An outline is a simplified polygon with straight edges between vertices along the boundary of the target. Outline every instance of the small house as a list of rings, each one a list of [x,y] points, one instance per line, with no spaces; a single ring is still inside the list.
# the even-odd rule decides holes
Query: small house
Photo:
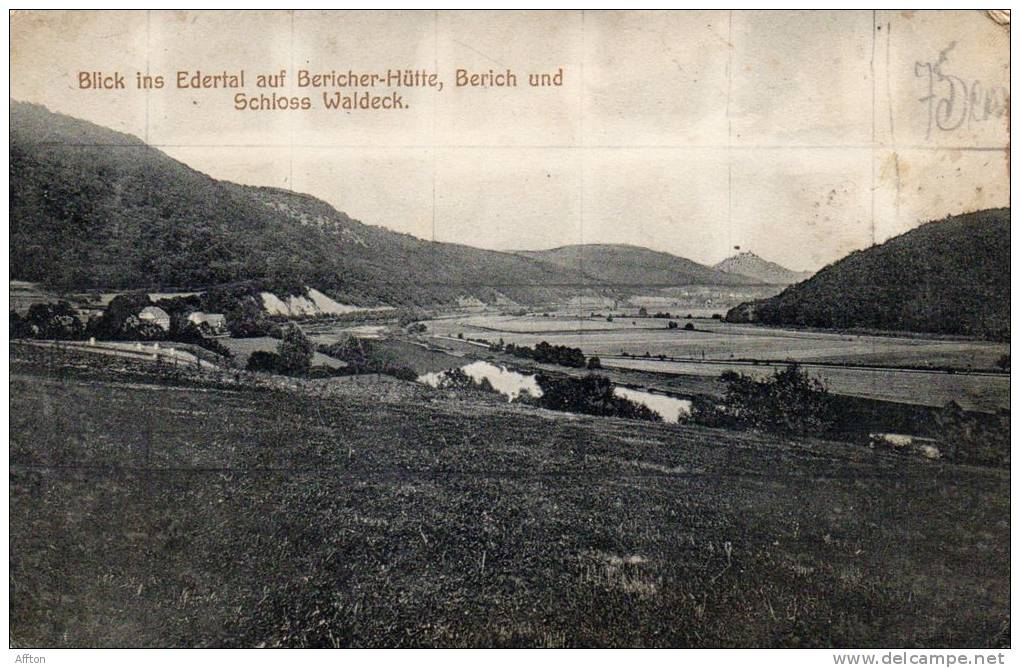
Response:
[[[155,324],[167,332],[170,328],[170,317],[168,313],[159,307],[153,306],[148,306],[141,310],[138,315],[139,320],[146,323]]]
[[[214,313],[206,313],[198,311],[188,314],[188,321],[200,328],[214,334],[222,333],[226,331],[226,320],[224,314]]]

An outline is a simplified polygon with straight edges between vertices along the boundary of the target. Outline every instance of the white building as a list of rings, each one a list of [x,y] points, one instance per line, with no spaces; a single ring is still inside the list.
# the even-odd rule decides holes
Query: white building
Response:
[[[224,314],[212,313],[206,313],[198,311],[188,314],[188,321],[199,327],[205,326],[214,333],[226,332],[226,322]]]
[[[147,306],[138,315],[139,320],[157,325],[167,332],[170,328],[170,317],[168,313],[159,307],[153,306]]]

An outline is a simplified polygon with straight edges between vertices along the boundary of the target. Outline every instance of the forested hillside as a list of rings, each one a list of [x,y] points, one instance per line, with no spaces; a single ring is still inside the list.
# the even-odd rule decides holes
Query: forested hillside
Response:
[[[11,215],[11,278],[36,281],[55,288],[190,288],[256,280],[279,294],[311,285],[346,303],[405,305],[447,303],[468,295],[490,303],[505,299],[523,303],[538,303],[582,293],[589,281],[551,264],[513,254],[431,242],[361,223],[315,198],[280,190],[248,187],[215,180],[184,165],[131,136],[46,110],[42,106],[12,102],[10,139]]]
[[[808,280],[791,287],[771,298],[739,305],[726,314],[728,321],[838,328],[866,328],[976,336],[994,339],[1010,338],[1010,209],[996,209],[955,216],[926,224],[875,247],[856,252],[818,272]]]
[[[520,251],[520,255],[550,263],[579,275],[583,274],[598,282],[626,288],[653,287],[669,287],[679,285],[744,285],[757,283],[751,278],[725,273],[682,257],[641,247],[621,244],[580,244],[539,251]]]

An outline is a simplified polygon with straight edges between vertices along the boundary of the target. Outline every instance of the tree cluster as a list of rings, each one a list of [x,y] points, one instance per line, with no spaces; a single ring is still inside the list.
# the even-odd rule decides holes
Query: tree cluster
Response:
[[[350,336],[330,345],[320,346],[320,351],[324,354],[347,363],[347,367],[343,371],[343,375],[378,374],[388,375],[402,380],[413,381],[419,376],[415,370],[393,359],[373,341],[367,338]]]
[[[821,381],[810,377],[794,363],[763,380],[732,371],[725,371],[721,377],[727,387],[722,404],[704,408],[695,412],[694,420],[701,423],[737,429],[746,429],[785,434],[822,436],[831,429],[837,418],[835,404],[827,389]]]
[[[293,376],[300,376],[307,375],[311,369],[314,352],[314,346],[297,324],[290,323],[284,330],[276,351],[255,351],[249,357],[247,364],[247,370],[276,373]]]
[[[54,303],[32,304],[24,317],[14,311],[10,312],[10,337],[15,338],[30,338],[60,340],[86,340],[91,338],[108,341],[172,341],[197,345],[225,357],[232,357],[231,352],[216,340],[210,337],[179,311],[170,311],[170,330],[138,317],[138,313],[143,309],[154,304],[146,293],[127,293],[113,298],[101,315],[94,316],[85,322],[75,308],[65,300]]]
[[[503,352],[520,358],[533,360],[537,362],[554,364],[574,368],[586,368],[587,362],[582,349],[560,345],[556,345],[543,341],[538,343],[534,348],[509,342],[505,344],[501,341],[490,344],[490,350],[497,352]]]
[[[554,378],[540,373],[537,377],[537,381],[542,391],[542,397],[525,400],[552,410],[601,416],[628,418],[659,422],[663,419],[660,415],[643,405],[615,394],[615,386],[609,378],[599,374],[591,373],[579,378],[572,377]]]

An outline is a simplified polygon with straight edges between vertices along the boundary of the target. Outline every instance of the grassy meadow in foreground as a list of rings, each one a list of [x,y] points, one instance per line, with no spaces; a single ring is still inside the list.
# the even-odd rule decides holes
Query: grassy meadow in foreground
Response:
[[[1000,646],[1009,643],[1009,475],[1005,471],[912,460],[842,443],[796,441],[716,430],[556,414],[382,378],[343,378],[272,391],[159,378],[142,363],[108,359],[43,359],[12,345],[10,470],[11,644],[21,646]]]

